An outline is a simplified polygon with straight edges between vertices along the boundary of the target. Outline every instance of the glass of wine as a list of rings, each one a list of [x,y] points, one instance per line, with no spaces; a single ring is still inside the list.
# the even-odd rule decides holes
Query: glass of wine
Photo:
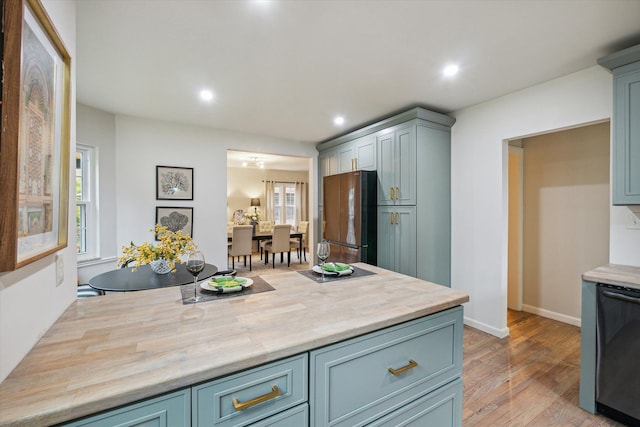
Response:
[[[325,278],[325,272],[324,268],[325,262],[328,258],[330,254],[330,247],[329,242],[325,241],[323,241],[317,244],[317,255],[318,257],[321,261],[322,279],[323,283],[326,279]]]
[[[197,294],[197,281],[198,275],[204,270],[205,264],[204,254],[200,251],[193,251],[188,254],[186,264],[186,268],[194,277],[194,294],[193,298],[190,298],[186,301],[196,303],[202,299]]]

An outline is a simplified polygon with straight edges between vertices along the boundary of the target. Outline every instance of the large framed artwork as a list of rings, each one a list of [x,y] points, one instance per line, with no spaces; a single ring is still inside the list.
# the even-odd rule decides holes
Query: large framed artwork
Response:
[[[181,231],[185,234],[187,234],[193,238],[193,207],[156,207],[156,224],[167,227],[170,231],[174,232]]]
[[[0,206],[0,233],[2,240],[0,247],[0,271],[11,271],[51,254],[67,246],[69,197],[70,96],[70,57],[50,19],[39,0],[7,0],[3,2],[5,8],[3,44],[4,77],[2,89],[2,141],[0,145],[0,180],[3,190]]]
[[[193,200],[193,168],[164,166],[156,166],[156,200]]]

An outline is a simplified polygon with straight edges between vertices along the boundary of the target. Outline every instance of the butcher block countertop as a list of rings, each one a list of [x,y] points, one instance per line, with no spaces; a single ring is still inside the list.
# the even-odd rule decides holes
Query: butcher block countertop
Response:
[[[601,266],[586,272],[582,276],[583,280],[599,283],[602,283],[640,289],[640,267],[611,264],[607,265]]]
[[[469,301],[465,293],[365,264],[354,264],[377,274],[319,283],[294,271],[260,276],[276,290],[183,306],[179,287],[109,295],[78,300],[71,305],[0,386],[0,425],[47,425],[66,421],[209,380],[447,309]]]

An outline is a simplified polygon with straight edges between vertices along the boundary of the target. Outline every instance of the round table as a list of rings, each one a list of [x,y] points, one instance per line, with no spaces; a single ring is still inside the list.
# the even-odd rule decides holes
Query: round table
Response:
[[[89,285],[94,288],[99,290],[120,292],[144,290],[183,285],[193,283],[193,275],[187,271],[184,264],[176,263],[176,273],[169,273],[161,275],[153,272],[149,265],[143,265],[139,267],[134,272],[132,268],[124,268],[103,273],[94,277],[89,280]],[[214,275],[218,272],[218,268],[214,265],[210,264],[205,264],[205,269],[198,275],[198,280],[206,279]]]

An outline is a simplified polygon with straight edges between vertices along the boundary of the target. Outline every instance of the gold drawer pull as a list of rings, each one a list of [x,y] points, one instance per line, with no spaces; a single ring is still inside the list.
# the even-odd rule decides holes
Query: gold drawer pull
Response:
[[[238,401],[235,397],[232,402],[235,410],[240,411],[256,405],[258,404],[277,397],[280,395],[280,391],[276,385],[272,385],[272,391],[264,395],[258,397],[246,402],[242,403],[238,402]]]
[[[402,367],[397,369],[389,368],[388,369],[389,372],[394,375],[398,375],[409,370],[414,368],[418,366],[417,362],[413,361],[415,360],[410,359],[408,365]]]

